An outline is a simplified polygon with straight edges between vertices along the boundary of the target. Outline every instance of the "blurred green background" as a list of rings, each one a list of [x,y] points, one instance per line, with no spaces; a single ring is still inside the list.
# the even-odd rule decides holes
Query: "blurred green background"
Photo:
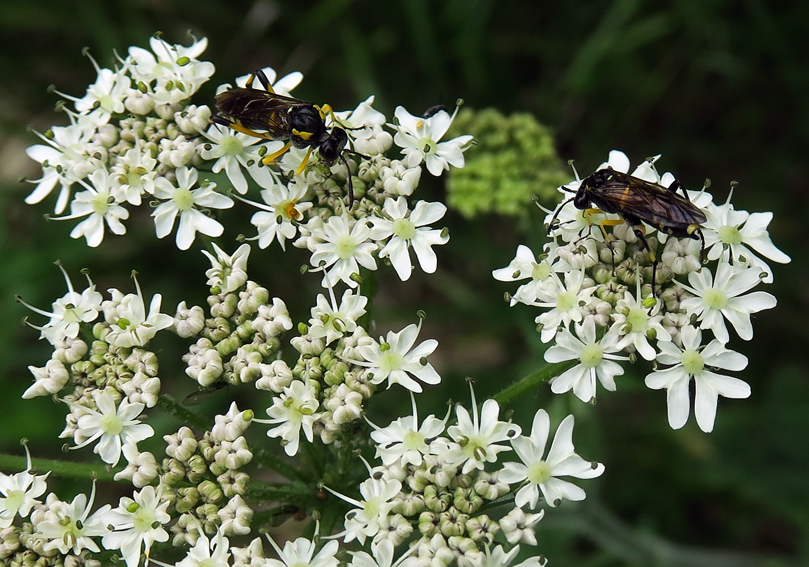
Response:
[[[29,436],[35,455],[58,457],[63,416],[47,398],[24,402],[18,398],[31,381],[26,365],[44,366],[50,349],[18,323],[28,312],[13,301],[15,293],[44,309],[66,289],[53,260],[60,259],[80,286],[79,268],[88,267],[100,288],[133,289],[128,273],[138,269],[146,295],[162,291],[167,312],[182,299],[203,304],[205,259],[198,253],[179,253],[171,240],[155,241],[148,216],[130,219],[128,239],[108,238],[94,251],[67,236],[73,224],[43,221],[54,202],[28,207],[22,201],[31,189],[17,178],[36,178],[39,170],[23,151],[37,140],[27,127],[43,131],[67,118],[51,111],[59,98],[45,89],[53,83],[62,91],[81,97],[96,72],[80,50],[86,46],[103,67],[130,45],[148,46],[148,38],[158,30],[168,42],[188,44],[187,30],[211,42],[203,58],[214,62],[218,72],[195,101],[211,104],[215,86],[268,64],[283,74],[297,69],[306,76],[295,95],[345,110],[374,93],[377,107],[390,117],[398,104],[416,114],[438,102],[450,106],[460,97],[468,108],[530,113],[549,128],[561,160],[575,158],[582,175],[590,172],[615,148],[626,151],[633,163],[662,152],[661,170],[673,171],[691,189],[710,177],[716,202],[724,202],[731,180],[739,181],[733,200],[737,209],[775,212],[770,231],[774,243],[794,259],[789,266],[774,265],[775,283],[766,289],[778,297],[778,308],[755,316],[755,338],[747,344],[734,337],[729,346],[748,355],[751,364],[741,375],[754,389],[750,400],[721,401],[714,434],[702,434],[692,421],[680,432],[668,429],[664,393],[648,391],[641,382],[649,367],[640,362],[619,381],[617,394],[599,393],[598,405],[591,409],[569,396],[555,397],[544,387],[512,408],[526,426],[537,407],[548,407],[556,421],[569,412],[577,413],[576,443],[579,453],[607,464],[605,477],[583,484],[589,495],[585,504],[552,510],[541,524],[539,549],[556,565],[597,566],[642,565],[809,565],[809,377],[805,256],[809,131],[809,54],[804,39],[809,3],[725,0],[548,2],[473,0],[382,2],[335,0],[316,2],[254,2],[97,0],[0,2],[0,309],[5,323],[0,329],[0,450],[20,454],[19,438]],[[490,270],[507,265],[520,242],[542,247],[541,213],[532,209],[526,223],[488,213],[469,221],[452,211],[447,219],[453,239],[439,251],[439,273],[401,283],[391,273],[382,278],[377,310],[379,334],[414,321],[417,308],[429,313],[423,335],[440,339],[435,360],[445,383],[432,397],[439,413],[447,396],[466,401],[463,377],[475,377],[479,395],[490,394],[543,363],[530,308],[507,308],[501,296],[514,288],[491,279]],[[297,321],[305,318],[317,281],[301,295],[297,269],[309,257],[272,250],[252,253],[250,274],[288,302]],[[179,394],[194,389],[190,381],[168,365],[160,377]],[[420,198],[442,199],[444,186],[424,173]],[[230,221],[247,220],[251,212],[239,208]]]

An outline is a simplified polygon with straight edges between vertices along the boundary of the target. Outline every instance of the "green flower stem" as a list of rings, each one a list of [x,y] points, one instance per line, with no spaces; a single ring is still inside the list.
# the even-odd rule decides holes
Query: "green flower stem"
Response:
[[[368,299],[366,307],[366,313],[357,320],[357,324],[366,329],[370,328],[370,323],[372,316],[373,304],[373,300],[378,288],[376,278],[376,272],[360,266],[360,275],[362,279],[362,283],[360,287],[360,293]]]
[[[293,466],[286,462],[280,459],[275,455],[269,451],[262,449],[254,452],[254,457],[257,462],[278,473],[290,480],[298,480],[302,481],[313,480]]]
[[[288,517],[293,515],[300,509],[296,506],[292,505],[283,505],[265,510],[261,510],[254,513],[251,523],[254,526],[265,526],[268,524],[275,526],[281,525]]]
[[[157,406],[166,411],[173,416],[190,426],[203,431],[209,429],[212,424],[209,420],[190,411],[177,402],[173,397],[167,394],[161,394],[158,398]]]
[[[251,481],[248,485],[246,496],[247,498],[259,500],[266,502],[291,503],[298,505],[308,503],[314,500],[318,491],[314,484],[296,481],[289,483],[268,483],[256,481]]]
[[[117,471],[109,471],[104,463],[92,464],[34,458],[31,466],[42,474],[51,471],[51,475],[63,478],[86,479],[94,477],[103,482],[111,482]],[[0,471],[19,472],[26,470],[28,460],[23,456],[0,454]]]
[[[526,376],[497,393],[492,398],[502,406],[509,404],[523,396],[530,390],[569,369],[576,365],[579,361],[566,361],[547,365]]]

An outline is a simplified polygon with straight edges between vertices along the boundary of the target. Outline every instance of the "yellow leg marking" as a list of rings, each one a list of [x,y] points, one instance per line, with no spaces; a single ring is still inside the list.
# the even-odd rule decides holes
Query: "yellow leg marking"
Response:
[[[313,148],[310,146],[308,149],[306,154],[300,165],[296,171],[296,175],[300,175],[303,171],[310,157]]]
[[[262,133],[249,129],[238,123],[233,122],[228,126],[235,131],[251,136],[267,140],[273,139],[266,133]]]
[[[279,157],[288,151],[291,147],[291,142],[286,143],[281,149],[271,154],[266,156],[262,160],[263,165],[269,165],[275,161]]]

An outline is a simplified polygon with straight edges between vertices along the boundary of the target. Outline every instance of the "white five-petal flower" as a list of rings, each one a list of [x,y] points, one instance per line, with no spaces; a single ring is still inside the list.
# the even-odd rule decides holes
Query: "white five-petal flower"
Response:
[[[181,167],[176,170],[177,188],[162,177],[156,181],[154,193],[155,197],[166,200],[157,206],[152,214],[155,221],[157,238],[163,238],[171,232],[179,215],[179,224],[175,243],[179,249],[186,250],[191,247],[197,232],[214,238],[222,235],[223,227],[219,222],[203,213],[198,208],[226,209],[233,206],[233,201],[228,197],[214,191],[215,183],[209,183],[196,189],[192,189],[197,182],[198,174],[196,169]]]
[[[575,453],[572,438],[574,423],[574,415],[569,415],[560,423],[547,456],[544,456],[550,429],[550,418],[545,410],[541,409],[534,416],[530,437],[521,436],[511,440],[511,444],[523,463],[507,462],[498,474],[498,479],[509,484],[527,482],[518,490],[514,502],[521,507],[528,505],[532,509],[536,507],[541,492],[549,506],[558,506],[562,499],[577,501],[585,499],[585,492],[579,487],[558,477],[567,476],[585,479],[597,477],[603,473],[605,467],[599,463],[592,463],[583,459]]]
[[[679,429],[685,424],[689,416],[690,404],[689,384],[693,377],[696,392],[694,406],[694,411],[699,427],[706,433],[713,430],[719,395],[729,398],[748,398],[751,392],[749,385],[740,379],[718,374],[707,369],[711,367],[727,370],[742,371],[747,365],[747,358],[740,353],[726,349],[719,340],[714,339],[703,348],[701,331],[689,325],[682,328],[680,335],[682,340],[682,349],[671,342],[658,344],[661,351],[657,356],[657,361],[663,364],[675,366],[650,373],[644,381],[650,389],[667,389],[668,418],[670,426],[674,429]]]
[[[389,257],[394,268],[402,281],[408,280],[413,270],[409,252],[411,246],[422,268],[427,273],[434,273],[437,265],[436,255],[431,246],[448,243],[449,237],[440,230],[431,229],[427,226],[443,217],[447,207],[441,203],[428,203],[424,201],[417,202],[412,212],[408,210],[407,199],[401,196],[396,199],[387,198],[383,207],[385,218],[372,217],[373,230],[370,237],[378,241],[389,239],[378,253],[380,258]]]
[[[384,339],[380,337],[379,343],[365,344],[357,346],[357,352],[363,357],[363,361],[354,360],[350,362],[366,367],[372,375],[371,382],[375,385],[387,380],[389,387],[397,382],[409,390],[419,393],[423,387],[413,377],[426,384],[434,385],[440,383],[440,377],[431,364],[426,361],[426,357],[433,353],[439,343],[434,339],[428,339],[414,347],[421,325],[411,324],[398,333],[390,331]]]

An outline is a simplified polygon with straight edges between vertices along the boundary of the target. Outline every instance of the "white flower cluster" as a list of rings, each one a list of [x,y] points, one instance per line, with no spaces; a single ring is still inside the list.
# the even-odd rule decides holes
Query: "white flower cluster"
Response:
[[[200,133],[208,128],[211,112],[208,107],[190,105],[190,98],[214,73],[214,65],[197,59],[208,45],[205,38],[189,46],[171,45],[156,37],[150,40],[151,51],[132,46],[116,70],[96,68],[99,76],[82,99],[61,94],[74,104],[72,109],[66,104],[61,107],[70,117],[70,125],[55,126],[40,136],[44,143],[28,148],[27,154],[42,165],[42,176],[25,202],[32,204],[40,202],[58,188],[55,212],[60,215],[70,206],[70,213],[54,219],[69,220],[82,219],[70,233],[73,238],[85,237],[88,245],[94,247],[102,242],[107,228],[115,235],[124,235],[130,207],[138,207],[145,201],[158,201],[153,212],[157,236],[161,238],[169,234],[178,218],[177,247],[189,249],[197,232],[210,236],[220,236],[224,230],[221,224],[199,209],[228,209],[233,203],[229,197],[215,191],[215,183],[199,182],[196,167],[202,163],[204,138]]]
[[[369,471],[371,476],[360,485],[361,501],[335,493],[355,507],[346,514],[344,537],[345,542],[371,540],[373,548],[388,542],[394,547],[409,541],[408,549],[401,557],[402,565],[417,567],[459,565],[470,566],[485,565],[487,555],[508,555],[522,543],[537,545],[534,527],[543,518],[544,510],[529,512],[537,507],[541,495],[550,506],[557,506],[563,499],[584,500],[583,489],[559,477],[593,478],[603,474],[603,465],[586,461],[575,453],[572,441],[573,416],[569,416],[560,424],[546,457],[546,450],[550,432],[550,418],[543,409],[536,413],[530,435],[522,436],[520,426],[499,420],[500,407],[495,400],[485,400],[479,412],[472,392],[472,414],[458,404],[455,409],[455,425],[447,426],[449,414],[442,420],[431,415],[420,422],[413,397],[413,414],[396,420],[384,428],[375,426],[371,436],[376,444],[376,455],[384,464]],[[494,518],[487,513],[488,505],[510,494],[515,494],[514,507]],[[513,448],[521,462],[500,463],[503,454]],[[526,564],[541,565],[544,561],[536,557]],[[503,536],[500,542],[494,540],[499,532]]]
[[[111,298],[105,300],[88,276],[88,287],[80,292],[75,291],[67,274],[62,268],[68,288],[66,295],[54,302],[51,313],[29,306],[35,312],[49,317],[49,321],[41,327],[36,327],[54,348],[53,355],[43,368],[29,366],[35,382],[22,394],[25,399],[48,395],[60,395],[70,409],[61,437],[74,438],[75,449],[94,444],[94,450],[105,463],[115,467],[124,451],[131,450],[137,456],[137,443],[152,436],[154,432],[150,426],[139,422],[138,417],[146,407],[155,407],[160,391],[157,356],[146,347],[158,332],[173,326],[175,318],[160,312],[162,299],[160,294],[153,296],[148,311],[139,284],[135,278],[136,294],[126,294],[114,288],[108,290]],[[92,341],[89,345],[80,335],[81,324],[92,333]],[[65,388],[73,388],[69,394],[64,393]]]
[[[652,258],[632,229],[618,215],[579,210],[571,200],[557,213],[558,223],[550,227],[551,240],[537,257],[527,246],[519,246],[515,259],[507,267],[493,271],[495,279],[515,282],[527,279],[511,297],[511,304],[521,303],[545,310],[535,318],[542,342],[555,342],[545,353],[546,361],[554,363],[570,361],[576,364],[550,381],[553,393],[571,391],[585,403],[595,399],[597,380],[606,390],[616,390],[615,377],[624,373],[621,363],[637,356],[660,364],[645,378],[648,388],[667,390],[669,424],[675,429],[684,426],[690,413],[690,382],[694,382],[696,393],[694,411],[698,425],[706,433],[714,428],[718,397],[745,398],[750,395],[749,385],[737,378],[717,373],[713,369],[737,371],[747,367],[747,357],[726,347],[730,337],[728,323],[743,341],[753,337],[750,315],[776,306],[776,298],[764,291],[750,291],[760,283],[772,283],[772,271],[762,257],[784,264],[791,259],[773,245],[766,230],[773,214],[736,211],[730,201],[717,205],[705,189],[687,192],[689,200],[703,212],[707,220],[701,227],[708,265],[700,264],[701,240],[674,238],[645,225],[645,241],[659,260],[656,277],[657,289],[652,293]],[[660,176],[654,167],[659,155],[640,164],[630,175],[668,188],[676,180],[670,172]],[[600,169],[610,167],[619,172],[629,173],[630,161],[623,152],[613,151]],[[578,178],[565,187],[575,193],[581,182]],[[615,225],[610,235],[598,224]],[[555,214],[551,211],[545,221],[549,223]]]

